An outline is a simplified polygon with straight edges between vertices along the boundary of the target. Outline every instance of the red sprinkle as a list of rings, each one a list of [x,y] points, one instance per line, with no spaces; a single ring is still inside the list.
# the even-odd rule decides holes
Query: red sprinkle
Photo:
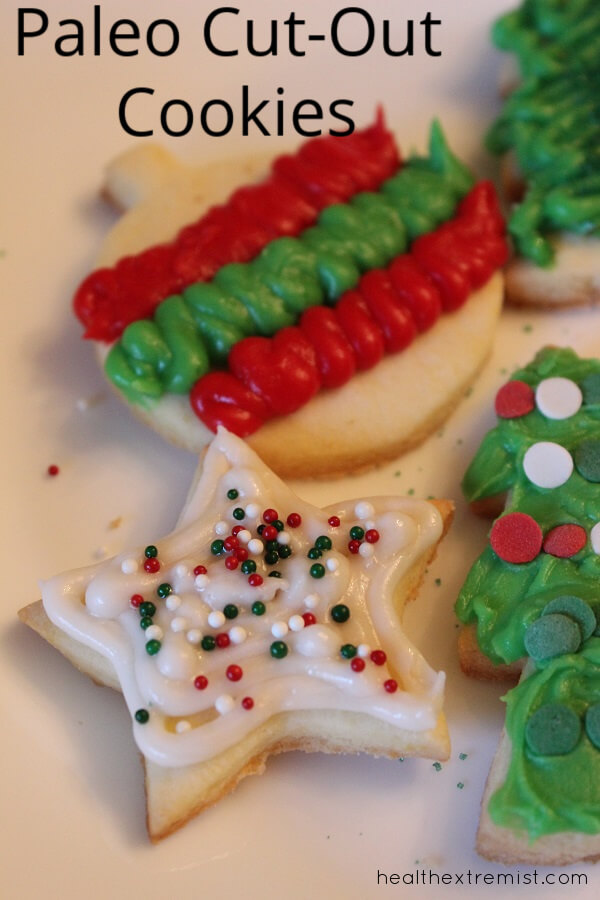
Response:
[[[232,535],[225,538],[224,543],[224,550],[229,551],[236,549],[239,545],[239,540],[236,536]]]
[[[380,666],[384,665],[387,660],[387,656],[385,652],[380,649],[376,649],[371,652],[370,657],[371,661],[376,665]]]
[[[264,522],[268,524],[272,523],[274,521],[279,518],[276,510],[271,508],[267,508],[269,509],[264,510],[262,517]]]
[[[58,475],[60,470],[59,471],[59,467],[55,464],[50,464],[47,469],[47,473],[48,475],[53,477]]]
[[[575,555],[583,549],[587,541],[587,535],[584,528],[576,524],[564,524],[555,527],[548,532],[543,543],[543,548],[545,552],[556,557],[567,558]]]
[[[143,596],[139,594],[133,594],[130,599],[130,605],[134,608],[138,608],[143,601]]]
[[[237,536],[243,529],[244,531],[244,526],[241,525],[237,525],[232,528],[232,534],[233,536]]]
[[[350,665],[353,671],[358,672],[364,671],[365,666],[365,660],[359,657],[354,657],[351,661]]]
[[[263,530],[261,537],[265,541],[271,541],[276,539],[278,532],[276,528],[271,525],[267,525]]]
[[[519,564],[529,562],[536,558],[542,547],[543,536],[541,528],[533,518],[525,513],[515,512],[503,516],[496,520],[490,534],[490,544],[497,555],[506,562]]]
[[[378,542],[380,538],[379,532],[375,529],[368,529],[365,534],[365,539],[367,542],[372,544]]]
[[[531,386],[522,381],[516,380],[508,382],[499,389],[495,399],[495,410],[497,415],[502,418],[516,418],[529,414],[535,407],[535,395]]]
[[[357,540],[350,540],[348,543],[348,547],[349,551],[353,554],[357,554],[359,552],[360,544],[361,542]]]
[[[291,512],[288,516],[286,521],[288,526],[292,528],[296,528],[300,526],[302,521],[301,515],[295,512]]]
[[[217,647],[221,649],[227,648],[230,644],[230,639],[228,633],[221,633],[216,635],[215,639]]]
[[[236,557],[238,561],[242,562],[248,559],[248,549],[241,547],[243,548],[237,548],[235,552]]]
[[[302,617],[306,628],[307,627],[316,623],[316,618],[314,614],[310,612],[306,612],[302,614]]]
[[[251,697],[247,696],[242,699],[241,704],[243,708],[247,710],[251,710],[252,709],[254,705],[254,701]]]
[[[256,587],[260,586],[263,582],[263,579],[261,575],[257,573],[254,573],[248,576],[248,582],[251,586]]]
[[[232,664],[227,667],[226,672],[226,677],[231,681],[237,682],[241,679],[243,675],[243,671],[240,665]]]
[[[194,680],[194,685],[196,689],[200,690],[204,690],[208,685],[208,681],[207,677],[203,675],[198,675]]]
[[[383,685],[385,690],[389,693],[393,693],[397,691],[398,687],[397,681],[394,679],[387,679]]]
[[[195,576],[197,576],[201,574],[206,574],[207,570],[205,566],[203,565],[198,565],[194,568],[193,572]]]
[[[239,560],[237,556],[230,556],[225,559],[225,565],[227,569],[231,571],[236,569],[239,564]]]
[[[328,519],[328,523],[331,527],[336,528],[340,526],[341,522],[340,518],[336,515],[332,516]]]
[[[152,574],[157,573],[160,569],[160,562],[156,557],[152,557],[145,559],[144,564],[144,570],[147,572]]]

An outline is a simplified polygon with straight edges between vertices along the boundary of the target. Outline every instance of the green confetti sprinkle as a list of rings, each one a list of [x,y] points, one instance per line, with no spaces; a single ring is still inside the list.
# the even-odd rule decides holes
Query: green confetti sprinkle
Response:
[[[467,759],[468,755],[467,753],[461,752],[459,755],[459,759],[462,760],[463,760]]]
[[[414,488],[410,488],[407,492],[408,495],[410,496],[414,495],[415,491],[415,489]]]
[[[402,473],[401,472],[400,470],[397,470],[394,474],[395,477],[400,477]]]
[[[533,330],[533,325],[529,323],[526,323],[522,328],[523,333],[531,333]]]
[[[464,783],[462,782],[458,782],[456,786],[457,788],[462,790],[464,787]]]
[[[441,771],[442,767],[441,763],[436,761],[436,762],[433,763],[432,766],[437,772]]]
[[[437,578],[435,579],[435,583],[437,586],[441,586],[442,582],[441,578]]]

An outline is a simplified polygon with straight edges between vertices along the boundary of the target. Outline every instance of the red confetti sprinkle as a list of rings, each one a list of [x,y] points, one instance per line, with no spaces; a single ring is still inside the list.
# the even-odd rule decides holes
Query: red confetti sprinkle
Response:
[[[359,657],[354,657],[351,661],[350,665],[353,671],[358,672],[364,671],[365,666],[365,660]]]
[[[57,476],[59,473],[59,468],[56,464],[52,464],[48,466],[47,470],[47,474],[52,477]]]
[[[271,508],[267,508],[263,513],[262,517],[264,522],[269,524],[278,519],[278,514],[276,510]]]
[[[134,608],[138,608],[143,601],[143,596],[139,594],[133,594],[130,599],[130,605]]]
[[[217,647],[221,649],[227,648],[230,644],[230,636],[226,633],[221,633],[216,635],[215,639]]]
[[[201,574],[206,574],[207,572],[207,568],[203,565],[198,565],[194,568],[193,572],[195,576],[197,576]]]
[[[370,657],[371,661],[376,665],[380,666],[384,665],[387,660],[387,656],[385,652],[380,649],[376,649],[371,652]]]
[[[357,540],[350,540],[348,543],[348,547],[349,551],[353,554],[357,554],[359,552],[360,544],[361,542]]]
[[[302,521],[301,515],[295,512],[293,512],[288,515],[286,522],[287,521],[288,526],[292,528],[296,528],[300,526]]]
[[[203,675],[198,675],[194,680],[194,685],[196,689],[200,690],[204,690],[208,685],[208,681],[207,677]]]
[[[152,574],[157,573],[160,569],[160,562],[156,557],[152,557],[145,559],[144,564],[144,570],[147,572]]]
[[[237,682],[241,679],[243,675],[243,671],[240,665],[232,664],[227,667],[226,672],[226,677],[231,681]]]
[[[251,586],[256,587],[260,586],[263,582],[263,579],[261,575],[257,573],[254,573],[248,576],[248,582]]]
[[[368,529],[365,534],[365,540],[369,543],[373,544],[378,542],[380,538],[379,532],[375,529]]]
[[[239,564],[239,560],[237,556],[230,556],[225,559],[225,565],[227,569],[231,571],[236,569]]]
[[[247,710],[251,710],[252,709],[254,705],[254,701],[251,697],[247,696],[242,699],[241,704],[243,708]]]
[[[533,518],[525,513],[516,512],[502,516],[494,523],[490,535],[490,544],[497,555],[506,562],[519,564],[529,562],[536,558],[541,549],[543,537],[541,528]]]
[[[535,408],[535,395],[532,387],[524,382],[518,380],[514,380],[507,383],[501,387],[496,396],[495,401],[495,409],[498,416],[502,418],[516,418],[526,415]]]
[[[584,528],[576,524],[564,524],[555,527],[548,532],[543,543],[543,548],[545,552],[556,557],[565,558],[571,557],[581,551],[584,547],[587,541],[587,535]]]
[[[383,685],[385,690],[389,693],[393,693],[397,691],[398,687],[397,681],[394,679],[387,679]]]
[[[341,522],[340,518],[337,516],[331,516],[328,520],[328,524],[332,527],[336,528],[340,526]]]
[[[310,612],[306,612],[302,614],[305,627],[316,624],[316,618],[314,614]]]
[[[267,525],[264,529],[261,536],[263,540],[268,541],[276,540],[278,532],[276,528],[271,525]]]

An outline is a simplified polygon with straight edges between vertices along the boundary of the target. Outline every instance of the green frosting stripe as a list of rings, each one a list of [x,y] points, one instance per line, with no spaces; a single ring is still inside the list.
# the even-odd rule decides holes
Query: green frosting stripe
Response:
[[[210,283],[197,283],[159,305],[152,320],[143,320],[130,324],[109,351],[105,364],[106,373],[132,403],[150,405],[165,392],[187,393],[196,380],[212,368],[225,365],[230,348],[245,336],[254,334],[268,336],[296,322],[305,308],[326,302],[333,303],[347,290],[355,287],[364,271],[385,266],[419,235],[430,232],[453,215],[459,201],[474,184],[470,172],[452,155],[438,123],[432,124],[428,157],[413,157],[398,173],[385,182],[378,193],[366,192],[356,195],[347,204],[335,204],[323,210],[316,224],[298,236],[275,239],[250,263],[224,265]]]

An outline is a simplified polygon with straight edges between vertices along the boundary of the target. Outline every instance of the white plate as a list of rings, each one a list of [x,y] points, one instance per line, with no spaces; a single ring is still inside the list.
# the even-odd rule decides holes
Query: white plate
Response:
[[[453,145],[482,172],[491,166],[479,142],[498,105],[494,86],[500,59],[487,42],[489,23],[508,2],[365,2],[378,24],[388,17],[399,43],[405,17],[443,19],[432,31],[433,49],[442,49],[442,57],[428,57],[420,46],[413,57],[390,58],[375,48],[364,57],[342,58],[327,43],[311,43],[306,57],[291,57],[283,46],[277,58],[251,59],[243,51],[243,20],[253,17],[262,28],[270,17],[285,19],[291,10],[276,1],[245,3],[227,38],[240,46],[240,56],[218,59],[202,48],[202,22],[214,6],[207,2],[129,4],[108,0],[101,4],[104,37],[101,56],[93,56],[92,3],[66,0],[49,12],[48,33],[26,43],[24,57],[16,54],[16,4],[3,4],[0,34],[4,64],[4,224],[0,240],[5,339],[2,353],[3,491],[3,555],[1,689],[3,712],[1,872],[7,898],[131,897],[311,896],[365,898],[383,891],[383,875],[427,876],[419,896],[439,896],[436,875],[494,875],[502,869],[477,858],[473,851],[480,796],[504,716],[497,686],[469,683],[458,671],[452,605],[469,566],[484,544],[487,524],[472,517],[460,500],[459,481],[466,464],[492,420],[491,399],[508,369],[525,362],[544,342],[569,343],[585,355],[599,352],[592,335],[599,316],[593,310],[552,316],[510,312],[503,317],[494,355],[474,390],[445,428],[417,451],[372,474],[329,484],[297,484],[300,494],[321,504],[349,495],[414,492],[457,498],[458,516],[418,600],[407,612],[407,628],[434,666],[448,672],[447,709],[453,744],[452,759],[437,772],[429,760],[389,761],[293,754],[270,760],[265,776],[246,780],[235,793],[160,846],[150,847],[145,835],[142,776],[121,697],[95,687],[16,621],[16,609],[37,597],[37,578],[93,560],[96,551],[112,553],[173,526],[195,466],[195,460],[143,429],[107,390],[68,306],[72,291],[93,264],[94,252],[114,218],[97,197],[104,162],[136,141],[122,132],[117,116],[118,101],[131,86],[154,87],[156,94],[138,107],[140,119],[157,115],[160,103],[179,97],[197,106],[218,95],[239,106],[241,84],[248,84],[257,102],[284,86],[286,100],[353,98],[356,121],[364,125],[381,100],[404,148],[423,146],[429,120],[439,114]],[[105,42],[111,22],[128,14],[142,25],[169,15],[179,26],[182,42],[175,56],[116,58]],[[205,138],[197,126],[188,137],[167,142],[188,158],[213,157],[245,148],[276,149],[273,138]],[[85,21],[86,55],[61,59],[53,50],[61,18]],[[323,30],[343,4],[305,0],[293,7],[314,32]],[[587,866],[574,866],[589,877],[588,892],[600,885],[600,875]],[[528,898],[552,896],[546,887],[525,886]],[[60,466],[60,475],[52,480],[45,473],[51,462]],[[550,872],[538,870],[538,883]],[[295,138],[287,124],[287,143]]]

